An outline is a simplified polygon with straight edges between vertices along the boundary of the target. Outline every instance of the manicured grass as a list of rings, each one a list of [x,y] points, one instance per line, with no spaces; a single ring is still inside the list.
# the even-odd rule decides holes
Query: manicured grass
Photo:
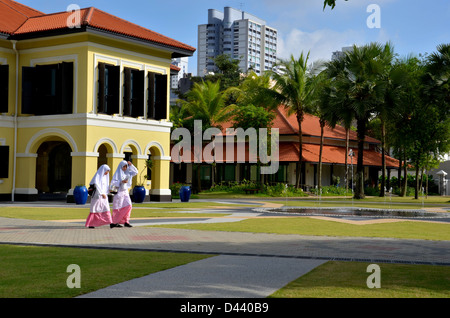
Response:
[[[436,240],[450,240],[450,224],[444,224],[409,221],[405,221],[393,223],[389,223],[358,225],[348,224],[331,221],[318,220],[306,217],[290,217],[280,218],[267,218],[249,219],[238,222],[202,224],[189,224],[171,225],[169,224],[158,227],[164,227],[211,231],[247,232],[258,233],[289,234],[307,235],[330,236],[373,237]]]
[[[146,203],[136,204],[133,206],[140,207],[162,208],[166,208],[175,209],[175,208],[188,209],[208,208],[215,207],[224,207],[222,208],[231,207],[252,207],[255,205],[235,204],[231,204],[215,202],[194,202],[179,202],[157,203]]]
[[[289,202],[273,201],[270,202],[282,204],[289,207],[313,207],[315,208],[320,207],[324,208],[335,207],[352,207],[356,208],[389,209],[412,210],[420,210],[424,208],[441,207],[437,205],[432,206],[428,205],[414,204],[391,203],[365,202],[354,202],[354,203],[347,201],[337,201],[333,202],[319,201],[306,200],[304,201],[293,201]]]
[[[100,289],[121,282],[178,266],[209,257],[209,255],[129,251],[48,247],[28,247],[22,246],[0,245],[0,298],[56,298],[73,297]],[[73,272],[67,272],[67,267],[71,264],[77,264],[80,268],[81,288],[68,288],[67,280]]]
[[[367,273],[367,268],[370,263],[330,261],[314,269],[310,272],[287,285],[270,296],[274,298],[450,298],[450,266],[417,265],[385,264],[380,264],[380,278],[381,288],[368,288],[366,280],[374,272]]]
[[[347,207],[361,207],[366,208],[389,209],[418,209],[438,207],[450,207],[449,198],[445,197],[430,197],[427,199],[423,199],[416,200],[410,197],[395,197],[389,198],[371,197],[359,200],[353,200],[350,198],[344,198],[340,197],[334,198],[324,198],[310,197],[306,199],[292,200],[283,200],[281,199],[266,201],[281,204],[288,206],[315,207],[332,207],[336,206]]]
[[[0,217],[16,218],[36,220],[71,220],[86,219],[89,213],[89,208],[75,208],[35,207],[2,207],[0,210]],[[206,217],[223,216],[226,214],[220,213],[178,213],[175,211],[180,211],[184,209],[149,209],[138,209],[136,208],[132,210],[132,218],[142,218],[147,217],[151,218],[156,217]]]

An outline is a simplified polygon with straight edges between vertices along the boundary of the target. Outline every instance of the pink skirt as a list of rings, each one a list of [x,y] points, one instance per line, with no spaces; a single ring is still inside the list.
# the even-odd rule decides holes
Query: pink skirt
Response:
[[[104,225],[108,225],[112,223],[111,213],[109,211],[105,212],[95,213],[90,213],[86,221],[85,227],[98,227]]]
[[[112,216],[113,223],[118,224],[122,224],[129,223],[130,219],[131,209],[132,211],[132,207],[133,206],[129,205],[119,209],[113,209],[113,218]]]

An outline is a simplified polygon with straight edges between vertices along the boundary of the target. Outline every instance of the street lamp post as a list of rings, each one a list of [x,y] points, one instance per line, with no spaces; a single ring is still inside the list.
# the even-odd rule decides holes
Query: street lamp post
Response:
[[[351,183],[352,197],[353,199],[353,178],[354,180],[353,173],[353,158],[354,154],[352,149],[350,149],[348,155],[351,159],[351,166],[352,176]]]

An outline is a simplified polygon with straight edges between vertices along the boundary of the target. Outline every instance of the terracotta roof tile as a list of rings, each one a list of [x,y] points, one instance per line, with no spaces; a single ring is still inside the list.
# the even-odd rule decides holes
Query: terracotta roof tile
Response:
[[[277,110],[277,117],[274,122],[274,127],[280,127],[280,134],[283,134],[284,131],[286,135],[287,134],[298,134],[298,130],[299,128],[296,116],[295,114],[288,115],[288,112],[286,108],[281,105]],[[302,123],[302,131],[304,136],[320,136],[320,128],[319,117],[308,114],[304,114],[304,119]],[[333,129],[326,125],[325,124],[324,131],[324,137],[334,139],[346,139],[346,134],[344,126],[337,125]],[[364,141],[372,143],[381,143],[377,139],[367,136]],[[349,134],[350,140],[357,140],[357,135],[355,131],[350,130]]]
[[[39,15],[44,14],[41,12],[11,0],[0,0],[0,32],[2,33],[11,34],[25,22],[28,18]]]
[[[73,12],[62,12],[50,14],[46,14],[27,7],[10,0],[0,0],[0,32],[16,35],[23,35],[46,31],[59,30],[68,29],[67,21]],[[81,25],[95,29],[106,31],[115,34],[133,38],[169,47],[177,48],[191,52],[197,50],[193,47],[158,33],[105,12],[96,8],[91,7],[80,10]]]
[[[224,144],[221,149],[219,144],[215,147],[216,154],[215,161],[218,163],[238,163],[238,158],[243,158],[247,162],[251,161],[256,163],[256,154],[250,151],[248,143],[242,145],[244,148],[235,143],[232,159],[227,161],[227,148]],[[322,163],[327,164],[345,164],[345,147],[323,145]],[[294,142],[280,142],[279,147],[279,162],[297,162],[299,157],[299,150],[298,143]],[[316,164],[319,163],[320,145],[304,143],[302,153],[303,161]],[[381,154],[373,150],[364,150],[364,166],[370,166],[381,167]],[[205,148],[208,144],[204,144],[201,153],[203,162],[211,163],[209,160],[213,160],[213,154],[209,155]],[[386,166],[392,168],[398,168],[398,160],[386,155]],[[172,162],[178,163],[184,160],[182,150],[180,156],[176,155],[178,150],[172,154]],[[188,156],[188,161],[193,162],[200,156],[194,154],[194,148],[191,146],[191,152]],[[356,168],[357,153],[357,149],[352,149],[355,154],[353,162]],[[241,157],[243,148],[245,151],[244,157]],[[175,145],[171,144],[171,152]],[[348,165],[352,162],[348,157]],[[203,157],[206,153],[207,158]]]
[[[295,114],[288,115],[287,109],[282,105],[275,110],[276,116],[273,121],[272,128],[278,128],[280,135],[297,135],[299,128]],[[305,114],[302,124],[302,128],[303,136],[313,136],[320,137],[320,129],[319,118],[309,114]],[[345,140],[346,136],[345,128],[339,125],[332,129],[328,126],[324,126],[324,138]],[[221,124],[222,130],[225,134],[225,128],[233,128],[233,121],[229,121]],[[376,139],[368,136],[365,139],[366,142],[379,144],[381,142]],[[357,140],[357,135],[355,131],[350,131],[349,134],[350,140]]]
[[[345,148],[343,147],[323,145],[322,162],[325,164],[345,164]],[[279,149],[279,162],[297,162],[299,157],[299,150],[298,143],[288,142],[281,142]],[[319,163],[320,145],[314,144],[304,144],[303,145],[302,157],[305,162],[315,163]],[[373,150],[366,149],[364,152],[364,157],[363,166],[374,166],[381,167],[381,154]],[[386,156],[386,167],[398,168],[398,160],[389,156]],[[357,149],[352,149],[354,153],[353,164],[356,166],[357,155],[358,153]],[[348,157],[348,165],[352,160]]]

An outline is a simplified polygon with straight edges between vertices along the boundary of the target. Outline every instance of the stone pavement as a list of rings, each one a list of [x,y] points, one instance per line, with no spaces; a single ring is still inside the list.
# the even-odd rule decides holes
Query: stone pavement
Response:
[[[70,246],[88,248],[99,248],[215,254],[218,256],[124,283],[88,295],[84,297],[252,297],[266,297],[286,284],[328,260],[362,261],[380,264],[387,263],[428,264],[450,266],[450,241],[409,240],[380,238],[339,237],[218,232],[163,228],[152,228],[140,226],[150,224],[155,220],[132,220],[133,228],[116,228],[102,227],[94,229],[84,228],[84,221],[39,221],[5,218],[0,218],[0,243],[51,246]],[[228,209],[222,207],[220,211],[234,213],[226,219],[233,221],[248,217],[259,217],[250,209]],[[217,218],[197,219],[196,222],[208,222],[225,221]]]

